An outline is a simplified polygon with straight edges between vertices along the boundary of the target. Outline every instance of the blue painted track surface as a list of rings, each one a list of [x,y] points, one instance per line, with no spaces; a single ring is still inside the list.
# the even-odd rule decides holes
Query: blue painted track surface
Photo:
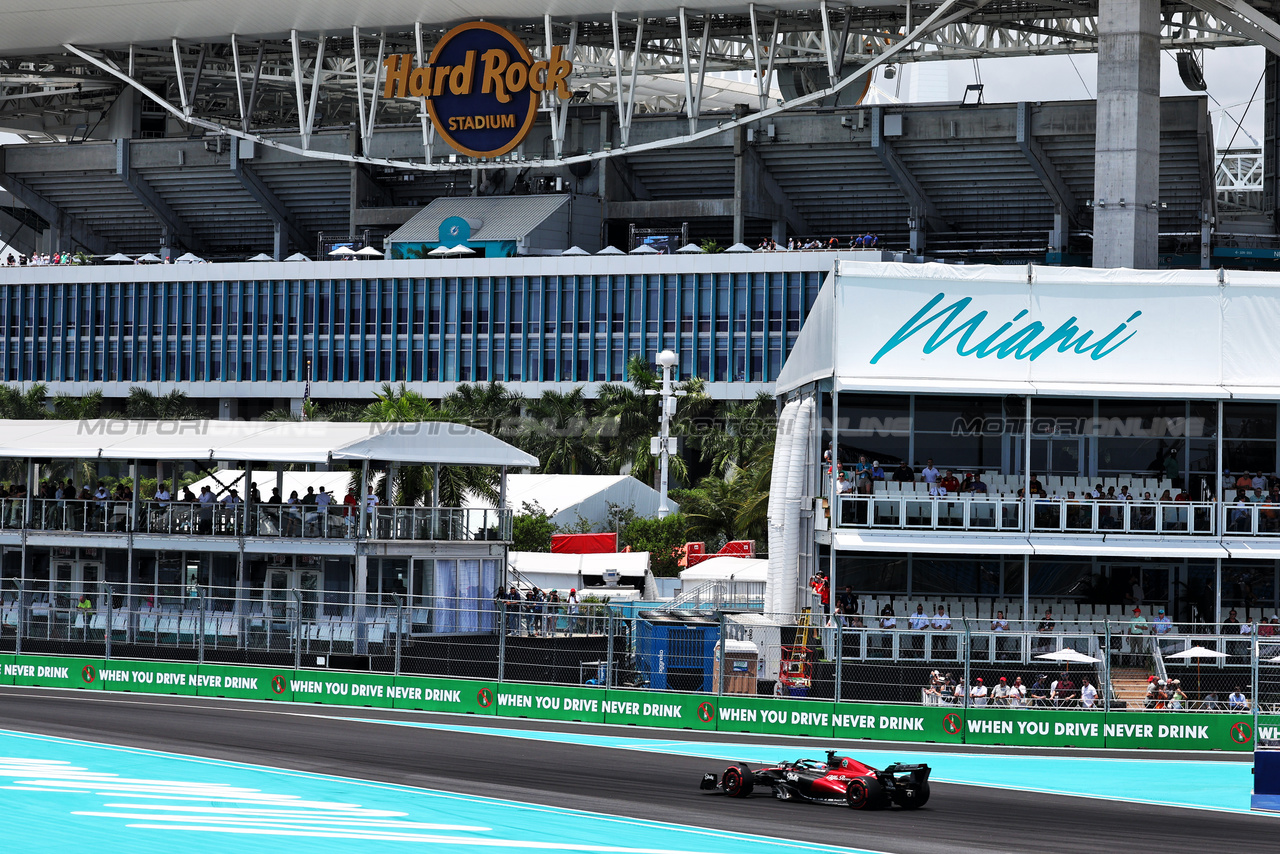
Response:
[[[855,743],[835,743],[842,751],[879,768],[894,762],[925,762],[932,768],[931,781],[984,786],[1139,803],[1250,813],[1251,766],[1248,762],[1168,758],[1150,759],[1078,757],[1064,750],[1060,755],[967,753],[929,750],[920,745],[905,745],[901,750],[867,749]],[[350,718],[369,723],[405,726],[685,756],[704,757],[713,761],[706,770],[719,772],[714,762],[740,761],[769,764],[803,758],[821,759],[821,752],[810,745],[688,741],[614,736],[584,732],[556,732],[358,718]]]
[[[848,854],[856,849],[818,845],[393,785],[5,731],[0,731],[0,801],[5,807],[6,823],[0,834],[0,850],[7,854],[60,851],[91,851],[103,854],[157,852],[191,854],[280,851],[295,854],[318,852],[429,851],[433,854],[502,851],[599,852],[603,854],[679,854],[685,852],[736,854]]]

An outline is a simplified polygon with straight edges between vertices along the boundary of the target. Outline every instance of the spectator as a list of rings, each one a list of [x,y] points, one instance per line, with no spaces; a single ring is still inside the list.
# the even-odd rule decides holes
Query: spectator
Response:
[[[1248,699],[1244,696],[1241,686],[1236,686],[1228,697],[1227,706],[1229,711],[1248,711],[1250,707]]]
[[[871,465],[871,480],[885,481],[885,473],[879,461],[873,461]]]
[[[1082,678],[1081,682],[1080,697],[1082,707],[1090,710],[1094,709],[1098,694],[1097,690],[1092,684],[1090,679],[1087,676]]]
[[[943,688],[943,684],[942,679],[938,671],[934,670],[930,675],[923,691],[923,700],[925,705],[940,705],[942,702],[941,692]]]
[[[891,604],[885,604],[882,608],[877,623],[882,632],[878,638],[879,647],[883,656],[890,656],[892,647],[892,637],[891,632],[896,629],[897,620]]]
[[[814,592],[819,598],[821,603],[823,612],[829,615],[831,610],[830,605],[830,593],[829,582],[825,575],[819,574],[810,579],[810,585]]]
[[[972,493],[976,495],[986,495],[989,491],[987,484],[982,480],[980,471],[979,472],[974,473],[971,489]]]
[[[1144,708],[1150,710],[1155,708],[1156,698],[1158,688],[1157,677],[1154,675],[1150,675],[1148,680],[1144,700]]]
[[[1164,608],[1159,608],[1155,619],[1152,624],[1152,628],[1156,637],[1160,638],[1174,631],[1174,626],[1172,620],[1166,613]],[[1160,648],[1164,649],[1163,642]],[[1157,640],[1158,644],[1161,641]]]
[[[1078,697],[1075,682],[1070,678],[1070,674],[1064,671],[1057,680],[1052,683],[1050,690],[1050,698],[1055,706],[1062,708],[1073,705],[1073,701]]]
[[[1022,708],[1026,706],[1027,689],[1020,676],[1014,678],[1013,684],[1009,688],[1008,703],[1010,707]]]
[[[1172,689],[1168,707],[1171,710],[1181,711],[1187,708],[1187,696],[1181,686],[1180,680],[1175,679],[1172,683]]]
[[[940,477],[940,472],[934,465],[932,458],[926,460],[926,465],[921,471],[921,476],[924,483],[931,486],[936,484]]]
[[[955,476],[953,470],[947,470],[946,474],[940,481],[941,486],[946,489],[947,493],[954,494],[958,494],[960,490],[960,482]]]
[[[907,483],[914,482],[915,478],[915,471],[904,459],[893,472],[892,481],[900,483]]]
[[[1035,642],[1036,648],[1042,650],[1051,650],[1053,642],[1052,633],[1055,631],[1056,623],[1050,608],[1046,607],[1043,615],[1037,626],[1038,635]]]
[[[1220,634],[1236,634],[1240,633],[1239,627],[1240,623],[1237,617],[1237,611],[1233,608],[1229,610],[1227,619],[1223,621],[1223,623],[1220,629]]]
[[[924,633],[928,630],[930,623],[929,616],[924,612],[923,605],[917,605],[917,611],[909,617],[909,628],[915,633],[911,637],[911,652],[910,657],[922,658],[924,653]]]
[[[1140,607],[1134,607],[1132,616],[1129,622],[1128,630],[1129,640],[1129,655],[1135,657],[1141,657],[1148,652],[1147,639],[1150,632],[1150,626]]]
[[[991,704],[994,706],[1007,706],[1010,690],[1007,680],[1007,677],[1001,676],[996,684],[991,691]]]
[[[975,681],[974,685],[969,692],[971,703],[975,707],[987,705],[988,695],[988,691],[985,686],[982,678],[978,677]]]
[[[1047,682],[1047,678],[1044,674],[1040,674],[1032,684],[1028,692],[1028,698],[1029,706],[1033,708],[1044,707],[1048,705],[1050,693],[1050,688]]]

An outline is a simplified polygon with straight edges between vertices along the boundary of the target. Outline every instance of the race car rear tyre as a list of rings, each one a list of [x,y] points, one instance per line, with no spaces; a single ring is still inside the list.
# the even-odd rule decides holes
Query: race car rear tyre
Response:
[[[754,786],[754,776],[747,766],[740,764],[728,766],[722,777],[722,788],[726,795],[737,798],[745,798],[752,793]]]
[[[922,807],[928,802],[930,795],[930,790],[928,782],[925,782],[913,789],[913,795],[903,790],[896,799],[896,803],[904,809],[913,810]]]
[[[878,809],[883,806],[884,796],[883,785],[874,777],[869,775],[854,778],[848,783],[846,791],[846,802],[850,808],[859,810],[870,809]]]

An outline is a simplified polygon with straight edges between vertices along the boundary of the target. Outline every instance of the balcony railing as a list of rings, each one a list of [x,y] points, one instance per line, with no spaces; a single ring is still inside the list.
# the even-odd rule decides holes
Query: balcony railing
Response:
[[[1280,536],[1280,505],[1223,505],[1219,503],[1094,501],[1053,498],[1035,500],[1031,506],[1031,533],[1087,533],[1216,537],[1219,533]],[[1000,532],[1026,532],[1024,519],[1026,502],[1016,497],[966,496],[873,496],[837,495],[835,527],[868,529]]]
[[[445,540],[510,540],[512,512],[508,510],[402,506],[377,507],[367,514],[361,529],[359,508],[342,505],[332,506],[260,504],[245,508],[244,504],[139,501],[135,512],[132,502],[111,499],[91,500],[32,499],[28,519],[26,499],[4,499],[0,501],[0,530],[31,530],[64,532],[161,534],[200,537],[255,537],[306,539]]]

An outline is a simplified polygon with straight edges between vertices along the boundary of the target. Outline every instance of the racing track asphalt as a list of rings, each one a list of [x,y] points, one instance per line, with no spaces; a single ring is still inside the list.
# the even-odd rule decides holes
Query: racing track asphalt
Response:
[[[904,854],[990,854],[994,852],[1188,852],[1256,850],[1277,832],[1274,818],[935,783],[929,805],[922,810],[858,813],[835,807],[780,802],[765,796],[739,801],[697,790],[702,772],[723,770],[703,759],[410,728],[393,728],[339,718],[350,717],[420,720],[477,727],[489,722],[476,716],[426,716],[372,709],[249,703],[210,699],[42,690],[0,687],[0,729],[34,733],[580,809],[655,820]],[[726,735],[591,726],[592,732],[662,739],[723,740]],[[495,728],[572,729],[575,725],[505,719],[494,720]],[[815,757],[827,743],[814,741]],[[793,744],[801,739],[790,737],[778,741]]]

